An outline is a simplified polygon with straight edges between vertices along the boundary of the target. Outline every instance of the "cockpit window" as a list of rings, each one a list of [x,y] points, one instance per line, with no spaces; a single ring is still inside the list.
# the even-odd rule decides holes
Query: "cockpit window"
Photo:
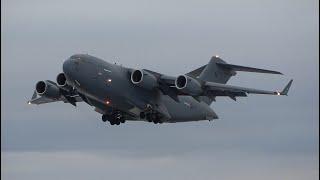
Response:
[[[73,55],[69,58],[72,59],[79,59],[81,58],[77,55]]]
[[[89,58],[84,57],[81,55],[73,55],[69,58],[72,60],[74,60],[79,63],[84,62],[89,62],[88,59]]]

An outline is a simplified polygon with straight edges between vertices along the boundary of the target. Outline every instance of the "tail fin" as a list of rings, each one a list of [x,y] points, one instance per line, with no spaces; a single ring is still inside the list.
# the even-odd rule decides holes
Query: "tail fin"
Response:
[[[218,65],[219,63],[224,64],[226,64],[226,62],[216,56],[213,56],[207,65],[205,65],[199,68],[188,73],[187,74],[187,75],[195,77],[203,81],[207,81],[221,83],[225,84],[230,78],[232,76],[236,74],[236,72],[232,70],[221,67]],[[215,100],[215,97],[211,97],[203,96],[201,97],[199,97],[199,99],[209,105]]]
[[[231,69],[227,69],[220,66],[219,64],[226,64],[226,62],[216,56],[213,56],[209,62],[204,68],[200,74],[199,77],[200,80],[214,82],[221,83],[225,84],[229,80],[231,76],[235,75],[236,73],[235,71]]]
[[[253,72],[259,73],[278,74],[282,74],[281,72],[263,69],[261,69],[250,67],[236,65],[230,64],[227,63],[218,57],[217,56],[213,56],[207,65],[201,67],[188,73],[187,75],[197,75],[200,80],[214,82],[221,83],[225,84],[230,78],[232,76],[236,75],[236,71]]]

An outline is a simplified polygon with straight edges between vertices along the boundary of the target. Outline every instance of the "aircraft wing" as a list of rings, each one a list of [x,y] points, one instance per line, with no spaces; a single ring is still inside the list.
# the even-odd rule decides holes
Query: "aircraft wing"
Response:
[[[214,98],[214,97],[219,96],[227,96],[234,100],[236,100],[236,97],[239,96],[247,96],[247,94],[257,94],[276,95],[287,95],[293,81],[294,80],[290,80],[289,82],[282,91],[274,91],[262,90],[258,89],[235,86],[217,83],[211,82],[205,82],[203,86],[207,90],[205,93],[206,96]]]
[[[204,86],[207,90],[207,95],[210,96],[228,96],[234,100],[236,100],[235,97],[238,96],[246,96],[246,94],[257,94],[276,95],[287,95],[288,92],[293,80],[290,80],[289,82],[282,91],[274,91],[262,90],[258,89],[235,86],[217,83],[211,82],[206,82],[205,81]]]
[[[219,96],[228,96],[234,100],[235,100],[235,97],[243,97],[248,95],[246,94],[255,94],[278,95],[287,95],[288,92],[293,80],[290,80],[289,82],[282,91],[272,91],[256,89],[230,85],[212,82],[207,81],[201,82],[202,86],[203,90],[204,88],[203,94],[199,95],[202,96],[206,96],[214,98],[214,97]],[[179,102],[178,95],[190,95],[183,92],[182,92],[175,87],[175,77],[168,76],[155,72],[149,70],[145,70],[153,74],[157,77],[159,84],[159,88],[164,94],[169,96],[176,101]],[[188,73],[186,74],[188,75],[192,75],[190,76],[195,77],[199,75],[199,71],[200,71],[204,68],[202,67]]]
[[[229,93],[239,92],[251,94],[260,94],[279,95],[287,95],[287,93],[291,85],[293,80],[290,80],[290,81],[283,91],[274,91],[262,90],[251,88],[242,87],[223,84],[211,82],[205,82],[204,86],[209,90],[218,91],[231,92]]]
[[[30,101],[28,101],[28,104],[36,104],[36,105],[55,102],[61,101],[65,103],[69,103],[75,106],[76,106],[75,102],[82,102],[83,100],[79,95],[75,94],[69,94],[63,93],[60,98],[54,99],[43,96],[38,96],[35,90],[33,94],[33,95]]]
[[[169,96],[174,100],[178,102],[179,102],[178,95],[182,95],[181,94],[174,86],[175,86],[175,81],[176,77],[168,76],[160,73],[145,69],[142,69],[152,74],[157,78],[159,85],[159,90],[161,90],[164,95],[168,95]]]

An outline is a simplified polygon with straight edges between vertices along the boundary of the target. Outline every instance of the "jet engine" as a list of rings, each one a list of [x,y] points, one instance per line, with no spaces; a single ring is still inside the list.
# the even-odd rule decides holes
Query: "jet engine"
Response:
[[[58,87],[63,89],[67,91],[71,90],[72,88],[71,86],[67,84],[67,80],[64,73],[60,73],[60,75],[59,73],[56,79],[57,85]]]
[[[131,82],[136,85],[143,88],[150,90],[151,90],[158,86],[158,83],[156,77],[150,73],[146,71],[142,70],[133,70],[131,74]]]
[[[175,83],[176,88],[183,92],[193,96],[197,96],[202,94],[203,90],[200,83],[196,80],[188,76],[184,75],[181,75],[176,78]]]
[[[38,95],[47,97],[52,99],[56,99],[60,98],[61,94],[60,93],[59,87],[55,84],[54,83],[47,80],[45,81],[40,81],[36,83],[36,92]]]

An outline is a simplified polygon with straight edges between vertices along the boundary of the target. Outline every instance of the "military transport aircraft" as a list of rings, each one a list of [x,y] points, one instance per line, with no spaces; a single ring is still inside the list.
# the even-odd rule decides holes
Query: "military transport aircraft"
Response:
[[[226,84],[230,77],[236,75],[236,71],[240,71],[275,74],[283,74],[281,72],[229,64],[217,56],[213,56],[208,64],[185,74],[174,77],[166,75],[146,69],[133,69],[110,63],[93,56],[85,54],[76,54],[67,59],[63,64],[63,73],[58,74],[55,82],[48,80],[36,82],[34,94],[28,104],[40,104],[61,101],[76,106],[76,102],[83,101],[89,105],[94,107],[96,112],[101,113],[103,122],[109,121],[111,125],[123,123],[128,120],[133,121],[146,121],[156,123],[170,123],[218,119],[217,114],[210,108],[210,104],[219,96],[224,96],[229,97],[234,100],[238,97],[244,97],[250,94],[287,95],[293,80],[288,83],[282,91],[268,91],[229,85]]]

